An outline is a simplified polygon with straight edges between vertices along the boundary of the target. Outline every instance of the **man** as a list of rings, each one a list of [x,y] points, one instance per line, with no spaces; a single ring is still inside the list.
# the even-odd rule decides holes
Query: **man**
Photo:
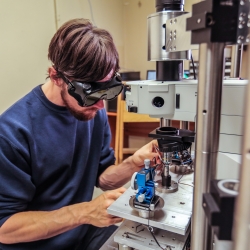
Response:
[[[153,151],[153,143],[147,144],[118,166],[113,165],[115,161],[113,149],[109,148],[111,135],[105,110],[103,108],[103,98],[113,98],[121,92],[122,88],[116,73],[119,68],[118,54],[111,36],[107,31],[93,27],[89,21],[84,19],[75,19],[64,24],[56,33],[50,43],[48,56],[52,63],[48,71],[49,79],[46,83],[35,88],[1,115],[0,120],[0,249],[99,249],[114,230],[114,226],[108,227],[123,220],[109,215],[106,209],[126,190],[120,187],[128,181],[133,173],[141,168],[145,158],[151,159],[158,156]],[[95,185],[108,191],[91,201]]]

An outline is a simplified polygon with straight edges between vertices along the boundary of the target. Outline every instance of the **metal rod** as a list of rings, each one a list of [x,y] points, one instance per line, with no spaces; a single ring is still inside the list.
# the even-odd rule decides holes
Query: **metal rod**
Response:
[[[243,50],[243,44],[241,45],[234,45],[232,46],[231,55],[231,68],[230,77],[232,78],[236,78],[240,77],[241,70],[241,66]]]
[[[181,129],[188,129],[188,125],[189,125],[188,121],[181,121]]]
[[[250,129],[250,87],[248,82],[247,89],[245,99],[245,110],[243,139],[242,148],[242,162],[240,171],[240,175],[239,194],[237,198],[235,211],[234,218],[234,230],[233,232],[234,248],[232,249],[249,250],[250,242],[250,197],[249,193],[250,187],[250,183],[249,179],[250,175],[250,132],[249,127]],[[250,61],[250,51],[248,48],[248,64]],[[250,71],[248,74],[248,79],[250,79]]]
[[[224,74],[224,44],[220,43],[212,43],[208,44],[201,44],[199,52],[199,72],[197,109],[196,132],[195,155],[194,195],[193,206],[191,237],[191,250],[212,250],[212,236],[211,229],[208,225],[206,219],[202,206],[202,199],[203,193],[209,192],[210,185],[210,181],[215,178],[216,174],[217,155],[219,144],[220,121],[221,111],[222,86]]]
[[[170,119],[160,118],[160,127],[167,127],[171,126],[171,120]]]

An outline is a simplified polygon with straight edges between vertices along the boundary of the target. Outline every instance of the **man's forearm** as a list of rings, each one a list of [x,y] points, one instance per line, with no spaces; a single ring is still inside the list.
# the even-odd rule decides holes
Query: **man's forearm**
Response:
[[[108,190],[121,187],[129,181],[133,173],[140,170],[140,167],[137,167],[134,163],[131,156],[130,158],[125,159],[121,164],[117,165],[113,165],[108,168],[100,175],[99,180],[99,187],[104,190]]]
[[[134,172],[139,171],[144,164],[144,160],[147,159],[153,160],[154,158],[154,162],[157,162],[158,156],[159,156],[157,152],[154,152],[154,148],[156,144],[157,146],[157,141],[151,141],[138,150],[131,156],[126,159],[120,164],[117,166],[113,165],[107,168],[100,176],[98,182],[99,180],[99,187],[105,190],[107,190],[117,188],[122,186],[129,181],[131,177]]]
[[[60,209],[52,211],[34,211],[20,212],[13,215],[8,219],[5,222],[0,229],[0,242],[6,244],[12,244],[22,242],[30,242],[50,238],[75,228],[83,224],[90,224],[97,227],[106,227],[121,222],[121,218],[107,214],[107,209],[118,197],[126,191],[123,187],[115,190],[105,192],[94,199],[88,202],[79,203],[74,205],[66,206]]]
[[[84,224],[88,224],[88,203],[80,203],[73,205],[69,206],[53,211],[48,212],[44,211],[39,211],[21,212],[13,215],[4,223],[0,229],[0,242],[6,244],[11,244],[21,242],[29,242],[52,237],[74,228],[80,225]]]

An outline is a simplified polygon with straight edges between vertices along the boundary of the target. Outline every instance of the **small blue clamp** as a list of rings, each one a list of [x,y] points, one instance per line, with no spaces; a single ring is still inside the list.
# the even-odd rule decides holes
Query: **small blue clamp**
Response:
[[[144,160],[144,168],[142,168],[139,172],[135,173],[134,174],[131,180],[131,187],[134,189],[138,189],[138,191],[136,194],[136,201],[137,201],[144,204],[150,204],[152,200],[155,195],[155,184],[154,180],[155,172],[151,167],[150,169],[150,161],[151,160],[148,159]]]

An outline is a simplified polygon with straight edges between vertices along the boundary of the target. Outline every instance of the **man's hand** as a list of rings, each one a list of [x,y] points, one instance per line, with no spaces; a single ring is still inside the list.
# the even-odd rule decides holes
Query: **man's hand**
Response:
[[[155,146],[158,147],[158,145],[157,140],[154,140],[145,145],[143,147],[136,151],[132,157],[132,160],[135,166],[139,167],[143,167],[144,165],[144,160],[146,159],[155,160],[154,163],[160,163],[159,158],[159,154],[156,152],[155,147]]]
[[[90,202],[89,203],[89,208],[88,206],[89,211],[88,216],[89,224],[91,224],[98,227],[104,227],[112,225],[120,222],[124,219],[117,217],[113,216],[107,213],[107,208],[117,199],[126,191],[126,189],[122,187],[114,190],[105,192]]]
[[[155,151],[157,150],[154,148],[158,148],[158,145],[157,140],[153,140],[138,150],[131,156],[125,159],[122,163],[117,166],[113,165],[109,167],[100,175],[99,180],[99,187],[104,190],[114,189],[115,188],[120,187],[127,183],[131,178],[134,172],[139,171],[144,165],[144,161],[145,159],[149,159],[154,163],[150,165],[160,164],[161,162],[159,158],[159,153]]]
[[[125,188],[121,188],[104,193],[92,201],[88,202],[84,202],[60,208],[60,209],[52,211],[30,211],[17,213],[11,216],[0,228],[0,242],[6,244],[12,244],[22,242],[27,242],[50,238],[57,235],[72,229],[83,224],[91,224],[100,227],[108,226],[122,221],[121,218],[111,216],[107,213],[107,209],[119,196],[125,192]]]

